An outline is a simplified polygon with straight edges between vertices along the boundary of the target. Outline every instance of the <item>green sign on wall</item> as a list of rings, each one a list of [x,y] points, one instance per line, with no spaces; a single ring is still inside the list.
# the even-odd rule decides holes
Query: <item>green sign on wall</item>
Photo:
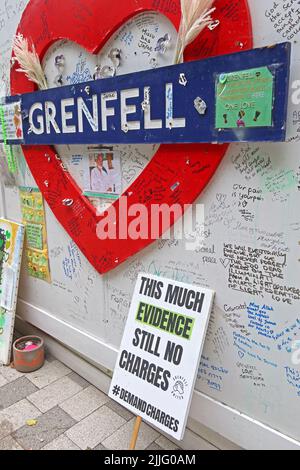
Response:
[[[225,74],[221,74],[217,76],[216,92],[217,97],[216,108],[216,128],[225,129],[259,127],[269,127],[273,125],[272,117],[273,105],[274,76],[266,66],[260,68],[252,69]]]

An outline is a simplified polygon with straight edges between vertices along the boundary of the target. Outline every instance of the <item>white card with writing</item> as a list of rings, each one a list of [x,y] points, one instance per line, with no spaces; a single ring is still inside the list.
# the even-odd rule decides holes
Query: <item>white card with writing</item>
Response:
[[[183,439],[188,416],[198,368],[206,333],[214,296],[214,292],[204,288],[145,274],[140,274],[135,289],[127,322],[111,385],[109,396],[135,414],[142,417],[146,421],[168,434],[179,440]]]

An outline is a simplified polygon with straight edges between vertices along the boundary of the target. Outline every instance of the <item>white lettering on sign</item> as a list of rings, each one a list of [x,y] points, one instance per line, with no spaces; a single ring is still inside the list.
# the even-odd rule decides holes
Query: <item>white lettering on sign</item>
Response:
[[[73,112],[71,111],[67,111],[67,108],[74,107],[75,100],[72,98],[68,98],[70,99],[66,99],[62,100],[61,105],[62,126],[62,132],[66,134],[71,133],[76,133],[76,127],[73,125],[68,125],[67,122],[72,120],[73,118]]]
[[[30,128],[33,133],[37,135],[42,135],[44,132],[44,120],[43,115],[39,114],[38,113],[35,119],[34,118],[35,112],[39,110],[39,111],[43,112],[43,105],[40,103],[35,103],[31,108],[29,114],[29,116]],[[35,121],[38,124],[34,124]]]
[[[48,100],[45,104],[45,111],[46,127],[46,131],[49,135],[51,131],[51,126],[52,126],[54,130],[58,135],[60,132],[60,130],[57,124],[55,119],[56,117],[56,108],[54,103],[49,101]]]
[[[102,126],[102,131],[107,131],[107,118],[111,116],[115,116],[115,109],[111,107],[109,109],[107,106],[107,102],[109,101],[113,101],[117,100],[117,92],[113,92],[111,93],[107,93],[101,94],[101,106]]]
[[[169,82],[166,86],[166,123],[168,124],[165,126],[171,129],[174,128],[185,128],[186,126],[186,119],[184,118],[174,118],[174,101],[173,88],[173,84]]]
[[[108,132],[109,130],[138,131],[143,127],[145,129],[163,129],[163,117],[165,118],[165,128],[169,129],[186,128],[186,117],[174,117],[174,102],[173,83],[168,83],[165,87],[165,109],[164,116],[152,117],[151,95],[151,91],[150,87],[144,87],[144,92],[142,97],[138,88],[134,88],[123,90],[119,93],[115,91],[103,93],[99,96],[95,94],[91,97],[66,98],[61,100],[59,104],[56,104],[52,101],[46,101],[45,104],[37,102],[32,105],[29,111],[29,115],[30,131],[37,135],[50,134],[54,131],[57,134],[75,134],[76,132],[83,133],[90,129],[94,132]],[[120,113],[119,120],[121,129],[116,129],[116,125],[113,126],[112,120],[116,115],[117,108]],[[141,114],[138,110],[142,108],[143,112],[143,119],[140,118]],[[139,120],[133,118],[133,116],[139,117]],[[101,115],[101,123],[99,118]]]
[[[134,89],[122,90],[120,96],[121,94],[121,123],[122,129],[126,128],[129,130],[140,130],[140,122],[138,121],[128,121],[127,117],[131,114],[135,114],[137,112],[136,105],[129,105],[126,101],[132,98],[138,98],[139,96],[139,90],[140,89],[136,88]]]
[[[98,102],[97,95],[92,96],[93,110],[93,117],[91,114],[82,97],[79,97],[77,101],[78,113],[78,131],[83,134],[84,130],[83,119],[83,115],[85,116],[92,129],[94,132],[98,132],[99,128],[98,106]]]
[[[151,92],[150,87],[145,87],[144,90],[144,128],[148,130],[149,129],[162,129],[163,125],[161,119],[152,119],[151,116],[151,100],[150,95],[151,97]]]

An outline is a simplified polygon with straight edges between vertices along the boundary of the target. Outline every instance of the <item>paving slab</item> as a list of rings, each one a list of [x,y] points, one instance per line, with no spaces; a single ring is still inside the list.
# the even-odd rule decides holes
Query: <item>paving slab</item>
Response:
[[[38,418],[42,413],[26,399],[24,399],[4,410],[0,411],[0,439],[4,438],[21,427],[25,425],[26,421],[30,419],[34,419]]]
[[[33,393],[38,390],[26,377],[21,377],[16,380],[12,382],[8,383],[0,388],[0,410],[7,408],[16,403],[20,401]]]
[[[82,391],[82,388],[67,376],[28,396],[28,400],[34,404],[39,410],[45,413],[56,406],[62,403],[73,396]]]
[[[93,449],[121,427],[126,421],[116,413],[104,405],[104,406],[77,424],[66,432],[66,435],[77,445],[84,451],[88,448]]]
[[[128,450],[133,431],[136,418],[134,418],[128,422],[117,431],[101,443],[108,449],[111,450]],[[136,446],[136,450],[144,450],[159,437],[159,433],[146,424],[147,423],[142,422],[140,429],[138,438]]]
[[[42,450],[55,451],[55,450],[62,451],[80,450],[80,448],[73,443],[65,434],[63,434],[42,448]]]
[[[41,449],[54,440],[75,424],[75,421],[66,413],[57,406],[38,418],[36,426],[31,427],[26,425],[16,431],[12,435],[15,440],[26,450],[39,450]]]
[[[69,374],[72,371],[60,362],[56,361],[51,362],[46,361],[43,367],[37,371],[31,373],[26,376],[39,390],[47,386],[65,376]]]
[[[98,390],[94,387],[90,386],[76,395],[67,400],[59,406],[78,422],[85,418],[89,415],[108,402],[109,398],[103,393]]]
[[[0,451],[8,451],[19,450],[23,450],[23,448],[10,436],[0,440]]]

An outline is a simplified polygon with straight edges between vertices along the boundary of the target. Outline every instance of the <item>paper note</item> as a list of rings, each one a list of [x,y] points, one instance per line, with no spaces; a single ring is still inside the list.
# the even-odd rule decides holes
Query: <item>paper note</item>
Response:
[[[27,243],[30,248],[41,250],[43,249],[43,225],[33,224],[27,223],[26,228]]]
[[[272,119],[273,111],[273,100],[274,78],[267,66],[261,68],[253,69],[218,75],[216,86],[216,128],[223,129],[259,127],[270,127],[274,124]]]
[[[12,311],[13,310],[13,306],[15,287],[15,281],[16,277],[15,272],[13,268],[9,266],[5,266],[3,270],[2,292],[0,296],[0,307],[1,307],[8,311]]]

